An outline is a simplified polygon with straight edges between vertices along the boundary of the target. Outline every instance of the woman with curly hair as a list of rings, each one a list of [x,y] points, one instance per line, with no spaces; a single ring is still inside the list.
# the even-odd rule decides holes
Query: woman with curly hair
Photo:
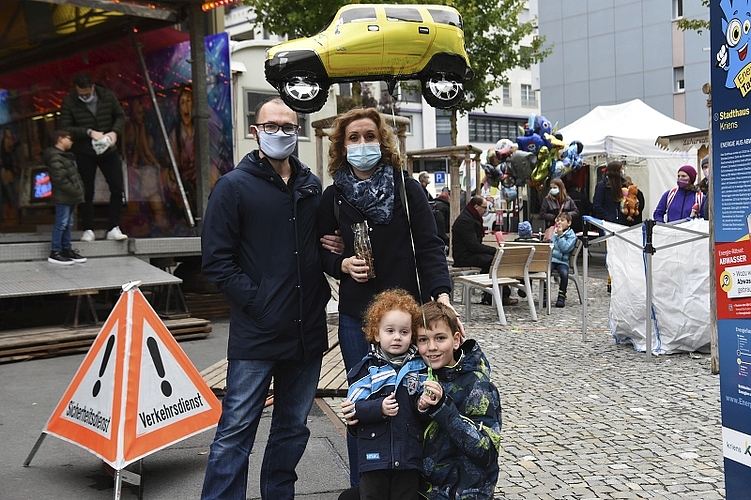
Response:
[[[345,245],[343,255],[337,255],[321,247],[321,256],[325,272],[340,280],[339,299],[339,342],[347,371],[351,370],[368,352],[368,343],[363,332],[363,314],[373,297],[383,290],[401,288],[408,291],[419,304],[434,299],[448,305],[451,288],[443,242],[437,234],[435,221],[420,183],[403,172],[404,160],[398,150],[395,135],[376,108],[352,109],[335,120],[330,138],[329,157],[329,171],[334,183],[324,191],[318,210],[318,236],[330,235],[339,229]],[[353,487],[359,484],[356,443],[349,438],[350,458],[350,480]],[[359,244],[369,245],[370,254],[356,253],[355,235]]]

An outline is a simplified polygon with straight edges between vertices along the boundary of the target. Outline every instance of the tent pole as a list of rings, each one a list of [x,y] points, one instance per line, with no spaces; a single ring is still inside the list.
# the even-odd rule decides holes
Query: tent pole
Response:
[[[646,240],[643,252],[645,256],[646,288],[646,360],[651,362],[652,354],[652,329],[653,325],[651,313],[652,307],[652,257],[655,252],[653,244],[653,231],[655,224],[655,219],[647,219],[644,223],[644,228],[646,235]]]
[[[583,288],[582,317],[582,342],[587,342],[588,303],[588,261],[589,257],[588,253],[589,243],[589,222],[584,222],[583,247],[584,247],[583,258]]]

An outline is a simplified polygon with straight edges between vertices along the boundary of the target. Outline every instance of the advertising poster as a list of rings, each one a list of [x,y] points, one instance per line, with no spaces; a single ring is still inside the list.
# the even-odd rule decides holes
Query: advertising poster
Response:
[[[748,50],[751,39],[751,15],[745,1],[712,0],[710,7],[711,32],[712,140],[711,188],[714,196],[715,265],[717,280],[717,295],[723,451],[727,500],[746,499],[751,488],[751,240],[751,196],[748,191],[751,174],[751,55]]]

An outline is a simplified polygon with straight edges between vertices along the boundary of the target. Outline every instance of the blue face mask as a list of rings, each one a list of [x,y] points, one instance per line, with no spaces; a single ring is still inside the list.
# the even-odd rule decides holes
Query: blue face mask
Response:
[[[379,142],[371,142],[369,143],[365,143],[349,145],[347,147],[347,161],[356,169],[362,171],[366,171],[376,166],[382,155]]]

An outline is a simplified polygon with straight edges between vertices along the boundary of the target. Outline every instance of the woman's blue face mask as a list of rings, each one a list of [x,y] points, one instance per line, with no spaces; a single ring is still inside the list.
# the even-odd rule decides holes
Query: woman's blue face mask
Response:
[[[369,142],[367,143],[363,143],[347,145],[347,161],[356,169],[362,171],[366,171],[376,166],[382,155],[379,142]]]

